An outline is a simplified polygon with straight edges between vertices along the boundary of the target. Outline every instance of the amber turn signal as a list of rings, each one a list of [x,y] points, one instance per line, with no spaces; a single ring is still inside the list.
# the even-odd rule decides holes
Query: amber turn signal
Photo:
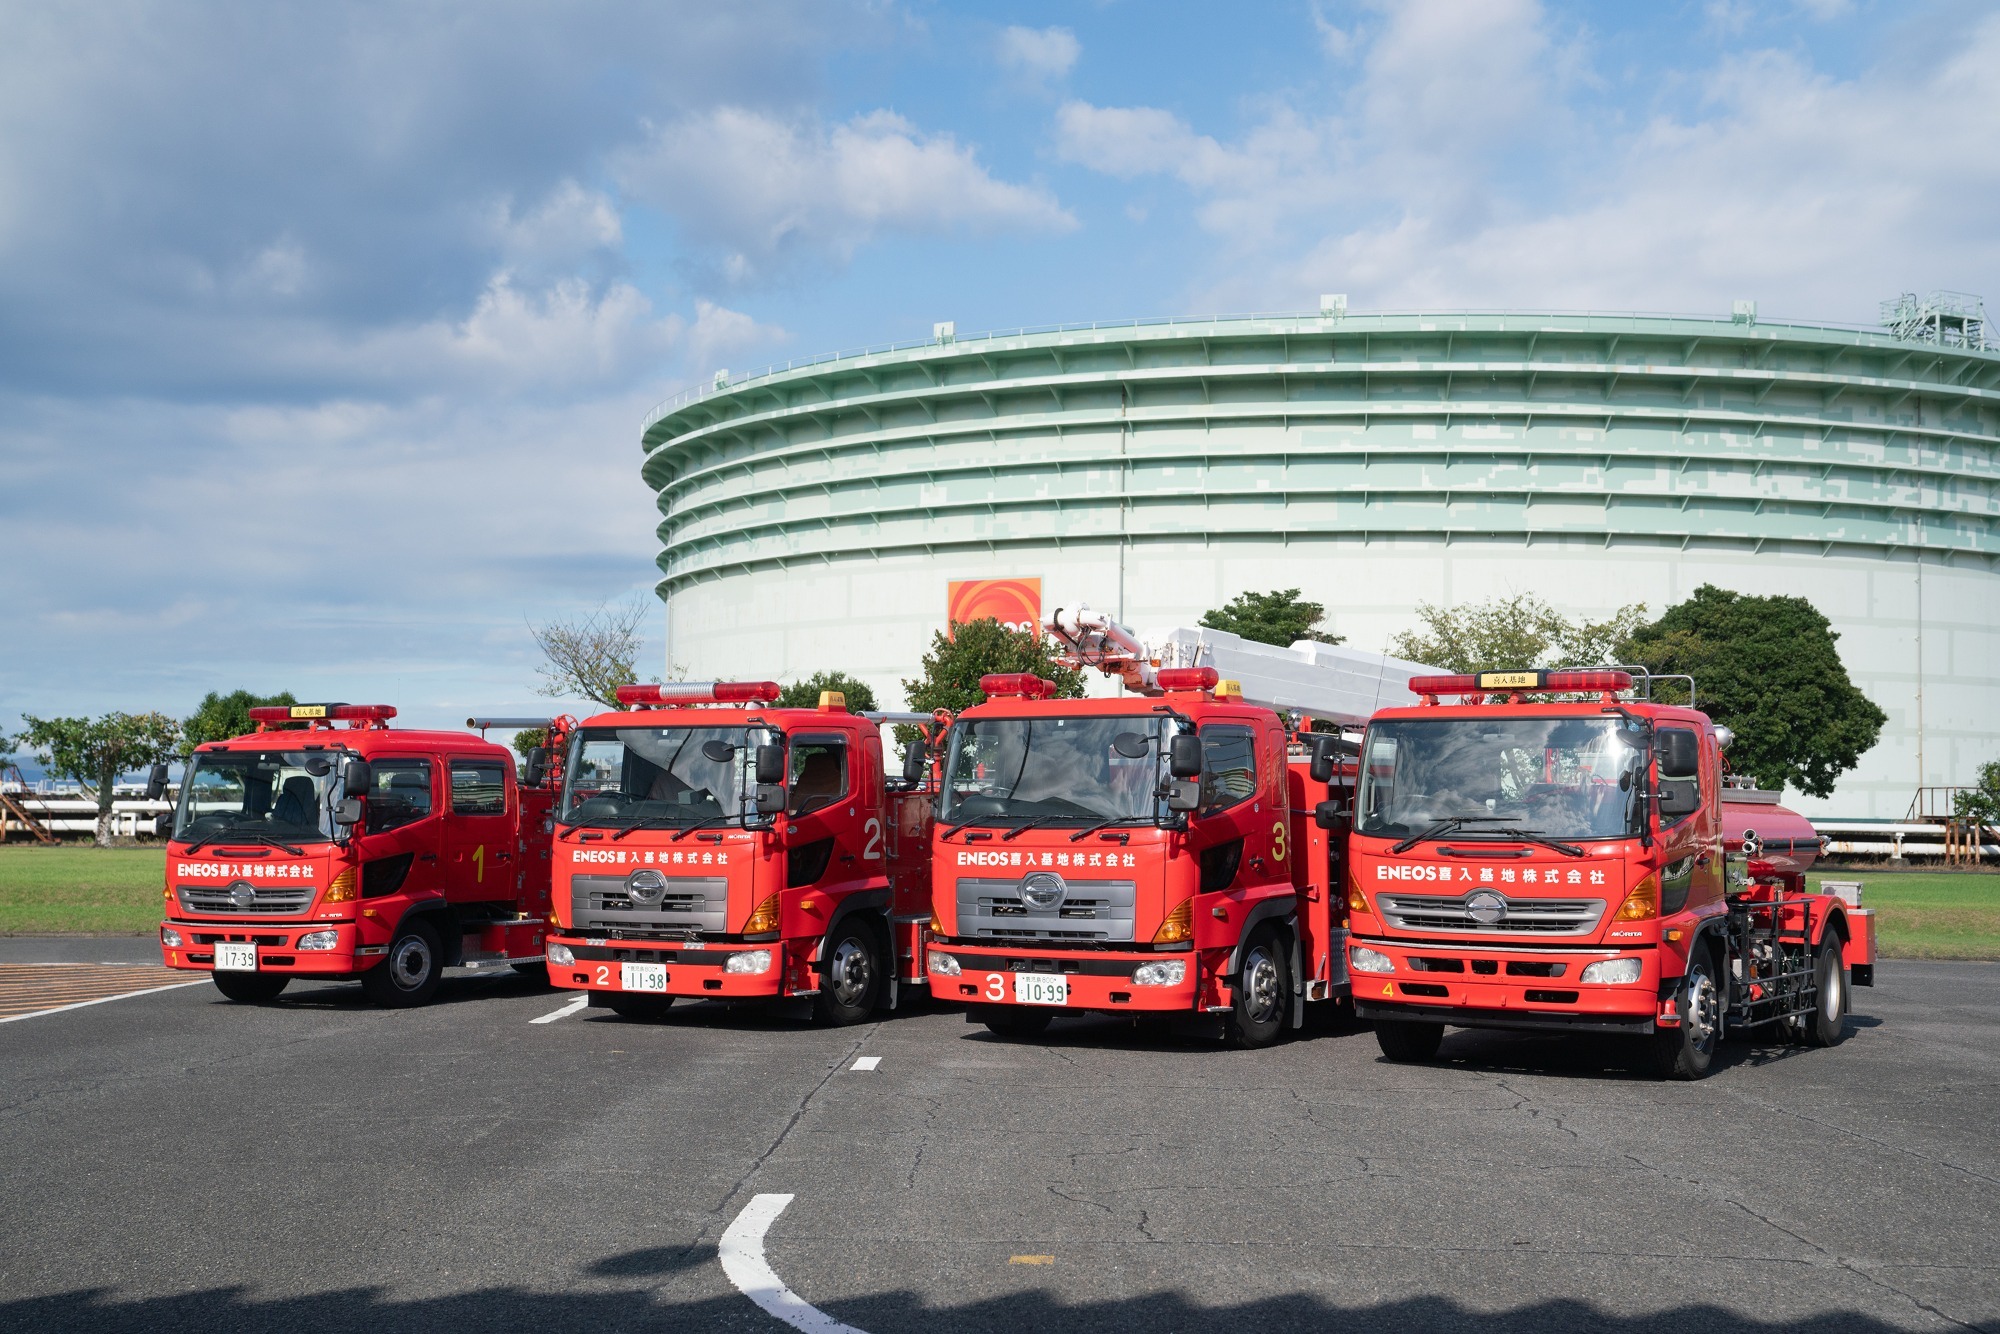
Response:
[[[350,867],[339,872],[329,886],[323,898],[324,903],[352,902],[358,898],[358,882],[356,871]]]
[[[1659,914],[1659,879],[1657,873],[1648,875],[1633,887],[1615,915],[1616,921],[1638,921],[1655,919]]]
[[[748,935],[778,931],[780,922],[779,896],[774,893],[757,906],[743,927],[743,934]]]
[[[1192,936],[1192,898],[1183,901],[1168,913],[1151,941],[1155,944],[1171,944],[1190,940]]]

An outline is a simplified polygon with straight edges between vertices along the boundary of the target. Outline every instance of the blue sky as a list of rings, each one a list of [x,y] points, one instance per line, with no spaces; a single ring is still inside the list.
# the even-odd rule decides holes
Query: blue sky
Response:
[[[1321,292],[1347,292],[1355,310],[1524,307],[1721,312],[1751,296],[1766,317],[1864,323],[1895,292],[1943,287],[2000,295],[2000,6],[1951,0],[1717,0],[1645,5],[1472,0],[1372,3],[951,5],[887,0],[476,6],[15,0],[0,21],[0,527],[10,558],[0,716],[189,708],[205,690],[243,687],[397,705],[415,723],[539,708],[528,622],[576,615],[651,588],[656,514],[637,474],[639,426],[650,404],[717,369],[926,335],[936,319],[971,330],[1098,318],[1313,309]]]

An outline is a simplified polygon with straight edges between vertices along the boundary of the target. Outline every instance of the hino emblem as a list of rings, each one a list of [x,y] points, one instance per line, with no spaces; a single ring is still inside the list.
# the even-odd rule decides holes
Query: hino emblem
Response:
[[[667,885],[666,879],[659,871],[648,868],[635,871],[627,877],[626,888],[630,899],[636,904],[646,906],[657,906],[663,898]]]
[[[1037,871],[1028,875],[1022,880],[1019,891],[1023,903],[1032,908],[1046,911],[1060,906],[1066,897],[1067,886],[1063,878],[1054,872]]]
[[[255,906],[257,896],[254,887],[248,882],[239,880],[229,885],[227,891],[231,904],[239,910],[246,910]]]
[[[1465,911],[1474,921],[1489,926],[1499,924],[1507,915],[1508,907],[1505,899],[1492,891],[1480,891],[1470,896],[1465,902]]]

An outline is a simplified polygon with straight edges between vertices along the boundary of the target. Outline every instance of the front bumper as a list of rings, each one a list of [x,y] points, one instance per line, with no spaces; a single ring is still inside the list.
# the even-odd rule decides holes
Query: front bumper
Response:
[[[572,965],[549,964],[549,980],[554,986],[588,992],[724,999],[765,999],[818,991],[818,978],[810,969],[809,956],[814,941],[804,942],[802,949],[783,941],[753,942],[701,942],[609,940],[601,942],[559,933],[549,936],[549,944],[567,947],[575,957]],[[623,963],[657,964],[665,967],[667,983],[665,991],[625,987]],[[729,957],[757,950],[770,951],[772,962],[762,973],[729,973],[723,970]]]
[[[290,976],[353,977],[372,969],[386,956],[386,944],[370,946],[362,942],[358,925],[353,922],[310,921],[283,923],[260,920],[254,923],[221,921],[168,919],[161,924],[159,939],[163,965],[177,970],[214,972],[215,944],[219,941],[254,944],[257,950],[257,971]],[[299,937],[327,931],[336,932],[334,949],[302,951],[296,947]],[[177,933],[181,943],[177,946],[167,944],[167,932]]]
[[[1349,962],[1357,1016],[1365,1018],[1412,1019],[1470,1027],[1591,1032],[1647,1033],[1655,1030],[1661,1011],[1660,950],[1475,948],[1462,943],[1355,937],[1349,949],[1365,948],[1390,957],[1394,972],[1364,972]],[[1626,983],[1584,983],[1580,976],[1589,963],[1614,959],[1638,959],[1640,977]]]
[[[962,945],[936,940],[928,946],[926,966],[932,994],[936,999],[986,1005],[1018,1005],[1056,1010],[1120,1012],[1188,1012],[1198,1009],[1203,981],[1202,957],[1195,952],[1102,952],[1050,953],[1023,946]],[[1014,979],[1017,973],[1062,974],[1067,982],[1068,1003],[1061,1005],[1039,1005],[1015,1001]],[[1181,982],[1170,985],[1136,985],[1131,978],[1140,965],[1179,960],[1187,965]],[[961,971],[956,977],[938,972],[935,961],[940,954],[958,959]]]

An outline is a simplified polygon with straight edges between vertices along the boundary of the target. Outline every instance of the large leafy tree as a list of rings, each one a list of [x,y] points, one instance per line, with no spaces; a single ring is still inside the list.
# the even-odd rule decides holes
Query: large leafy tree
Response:
[[[1625,661],[1629,637],[1644,622],[1645,604],[1623,606],[1607,621],[1572,620],[1530,593],[1451,607],[1420,603],[1415,611],[1424,628],[1401,633],[1392,640],[1391,651],[1396,656],[1450,672],[1536,668],[1561,665],[1586,666]]]
[[[1205,612],[1199,622],[1202,626],[1235,634],[1252,641],[1283,646],[1302,640],[1336,644],[1344,642],[1343,637],[1316,629],[1326,617],[1323,604],[1301,600],[1298,587],[1260,593],[1244,591],[1220,608]]]
[[[181,755],[185,757],[201,744],[241,736],[254,730],[249,711],[252,707],[289,706],[298,702],[290,692],[259,696],[246,690],[235,690],[225,695],[211,691],[201,701],[194,712],[181,722]]]
[[[1658,621],[1638,629],[1629,639],[1630,660],[1646,664],[1655,674],[1683,674],[1695,678],[1697,706],[1737,736],[1728,753],[1732,769],[1753,775],[1764,788],[1793,785],[1814,796],[1829,796],[1839,775],[1854,768],[1879,737],[1887,715],[1853,684],[1842,662],[1829,621],[1804,598],[1747,596],[1705,584],[1688,600],[1668,609]],[[1660,699],[1685,699],[1685,688],[1662,682],[1655,691]]]
[[[876,710],[876,699],[872,688],[864,682],[838,671],[823,671],[783,688],[777,702],[780,708],[817,708],[822,691],[833,691],[843,694],[848,709],[856,714]]]
[[[902,681],[911,708],[926,711],[945,709],[955,713],[986,700],[978,683],[985,674],[1030,672],[1055,682],[1057,697],[1072,698],[1083,695],[1082,672],[1059,664],[1054,647],[1037,632],[1009,630],[993,618],[955,624],[935,635],[931,649],[922,660],[922,676]]]
[[[41,718],[23,714],[27,729],[21,740],[37,750],[37,761],[56,775],[75,780],[98,804],[96,842],[103,847],[111,842],[114,784],[119,775],[172,758],[178,751],[181,725],[171,717],[155,712],[136,714],[113,712],[94,720],[80,717]]]

